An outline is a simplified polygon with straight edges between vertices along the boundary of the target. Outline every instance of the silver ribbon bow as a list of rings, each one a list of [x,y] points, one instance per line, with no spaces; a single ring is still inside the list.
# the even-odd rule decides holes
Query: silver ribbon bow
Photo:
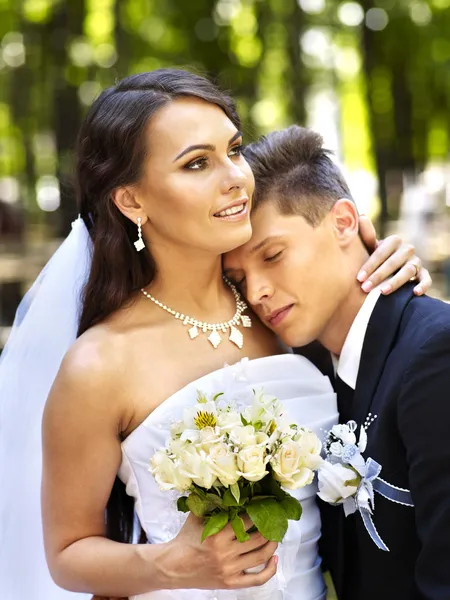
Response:
[[[384,551],[390,551],[380,536],[373,522],[372,515],[375,507],[374,496],[374,491],[391,501],[402,504],[406,506],[413,507],[412,497],[409,491],[392,485],[378,477],[382,469],[381,465],[371,458],[364,462],[360,454],[357,454],[348,461],[358,472],[362,478],[355,496],[345,499],[343,504],[346,517],[354,512],[359,511],[361,515],[363,522],[371,538],[378,548]]]

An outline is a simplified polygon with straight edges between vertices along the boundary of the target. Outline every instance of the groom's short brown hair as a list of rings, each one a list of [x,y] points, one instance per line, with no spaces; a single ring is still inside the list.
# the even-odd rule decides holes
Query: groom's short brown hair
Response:
[[[340,170],[330,157],[331,152],[323,147],[323,138],[317,133],[309,129],[294,125],[286,129],[270,133],[245,148],[244,155],[251,167],[255,177],[256,187],[253,199],[253,210],[256,210],[269,199],[276,202],[281,214],[301,214],[311,226],[317,226],[329,211],[336,201],[342,198],[353,200],[348,186]]]

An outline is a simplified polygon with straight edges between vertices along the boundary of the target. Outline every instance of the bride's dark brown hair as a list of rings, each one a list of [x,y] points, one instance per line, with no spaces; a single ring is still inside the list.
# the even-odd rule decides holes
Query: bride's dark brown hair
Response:
[[[80,131],[77,144],[76,184],[79,212],[88,229],[93,243],[92,264],[88,281],[84,291],[78,335],[100,322],[127,303],[136,291],[150,283],[155,275],[157,266],[148,250],[137,253],[132,242],[137,238],[137,227],[119,211],[112,200],[112,193],[119,187],[137,183],[141,177],[144,158],[153,151],[148,135],[148,124],[157,112],[172,101],[184,97],[198,98],[220,107],[239,130],[240,122],[232,99],[220,91],[212,82],[196,74],[177,69],[161,69],[151,72],[129,76],[105,91],[98,97],[89,110]],[[124,485],[116,478],[106,510],[106,530],[109,538],[122,542],[133,541],[134,510],[133,499],[126,494]]]

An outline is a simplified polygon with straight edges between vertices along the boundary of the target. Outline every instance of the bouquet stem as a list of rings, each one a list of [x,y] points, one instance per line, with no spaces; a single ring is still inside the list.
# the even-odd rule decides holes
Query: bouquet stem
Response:
[[[247,588],[236,590],[236,596],[237,600],[283,600],[283,593],[278,588],[278,584],[276,575],[261,586]],[[250,568],[245,570],[246,573],[260,573],[265,567],[265,565],[259,565],[259,566]]]

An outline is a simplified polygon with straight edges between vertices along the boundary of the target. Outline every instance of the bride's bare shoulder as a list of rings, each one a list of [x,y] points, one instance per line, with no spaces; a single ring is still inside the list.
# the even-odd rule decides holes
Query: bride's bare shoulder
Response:
[[[69,349],[62,362],[54,382],[47,402],[46,413],[60,415],[65,421],[86,420],[99,422],[120,428],[120,423],[127,419],[126,412],[126,403],[122,391],[125,367],[123,359],[124,351],[124,343],[121,336],[111,328],[102,324],[91,328],[79,337]]]

